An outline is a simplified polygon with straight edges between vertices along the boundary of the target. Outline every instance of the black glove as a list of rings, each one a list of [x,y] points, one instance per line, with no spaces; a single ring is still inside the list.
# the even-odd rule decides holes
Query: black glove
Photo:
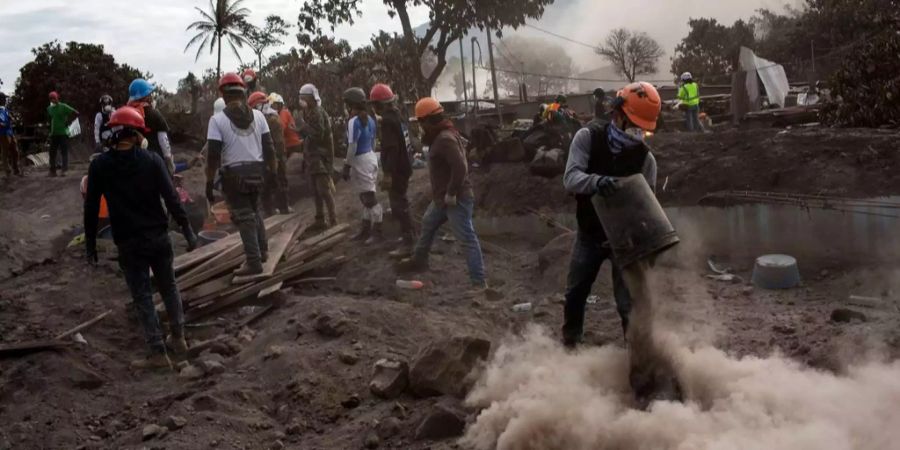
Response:
[[[351,166],[346,164],[343,166],[342,177],[344,181],[349,181],[351,177]]]
[[[213,184],[210,180],[210,182],[208,182],[207,181],[205,194],[207,199],[210,204],[210,207],[215,201],[215,199],[213,190],[214,190]]]
[[[187,243],[187,251],[190,252],[197,248],[197,238],[190,224],[187,224],[182,227],[182,232],[185,239]]]
[[[99,261],[96,244],[88,243],[86,245],[86,260],[89,265],[96,267]]]
[[[612,195],[619,190],[618,180],[616,178],[607,176],[601,176],[597,183],[597,187],[598,193],[601,197],[608,197]]]

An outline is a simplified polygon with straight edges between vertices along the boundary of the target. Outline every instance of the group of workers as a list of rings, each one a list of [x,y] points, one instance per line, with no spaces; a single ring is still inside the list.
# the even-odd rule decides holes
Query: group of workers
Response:
[[[191,252],[198,243],[173,182],[174,166],[165,118],[152,106],[152,85],[141,79],[131,82],[128,104],[114,110],[111,96],[103,95],[95,121],[96,154],[92,157],[85,185],[84,219],[87,262],[98,264],[97,237],[101,207],[107,208],[112,235],[132,298],[129,308],[142,324],[149,353],[131,363],[137,369],[172,368],[169,354],[182,355],[187,351],[181,298],[175,281],[173,244],[168,234],[170,215],[178,225]],[[209,120],[205,153],[206,196],[212,203],[221,191],[242,241],[245,259],[234,276],[252,276],[262,273],[268,257],[268,243],[263,216],[268,203],[266,192],[273,192],[274,208],[285,214],[292,210],[286,195],[286,156],[293,152],[302,153],[315,203],[315,228],[324,230],[337,224],[334,195],[334,142],[330,118],[314,85],[308,83],[298,90],[302,116],[296,124],[280,95],[255,91],[255,77],[230,73],[220,77],[214,114]],[[385,240],[382,224],[385,213],[376,196],[379,185],[387,190],[392,214],[399,226],[398,247],[389,254],[399,259],[398,270],[405,272],[427,270],[430,249],[440,227],[447,222],[465,249],[470,278],[475,288],[487,288],[481,247],[472,222],[474,203],[463,139],[436,99],[424,97],[416,106],[416,115],[424,133],[423,144],[430,146],[429,162],[433,199],[424,216],[420,238],[416,241],[407,195],[412,169],[412,146],[407,123],[403,120],[390,86],[378,83],[367,93],[360,88],[347,89],[343,97],[348,115],[347,126],[348,147],[342,174],[361,202],[361,228],[353,239],[371,245]],[[150,272],[167,311],[170,332],[166,338],[153,302]],[[63,124],[78,112],[59,103],[56,94],[53,113]],[[378,184],[380,166],[384,174],[382,183]]]

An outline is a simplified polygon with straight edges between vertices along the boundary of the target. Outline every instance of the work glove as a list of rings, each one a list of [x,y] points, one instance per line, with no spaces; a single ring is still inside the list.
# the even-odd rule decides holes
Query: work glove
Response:
[[[619,190],[618,180],[616,178],[607,176],[601,176],[597,182],[597,193],[602,197],[608,197],[612,195]]]
[[[197,248],[197,238],[190,224],[185,224],[182,228],[182,232],[185,239],[187,243],[187,251],[190,252]]]
[[[86,243],[86,260],[89,265],[93,267],[96,267],[99,261],[98,255],[95,243]]]
[[[342,179],[345,181],[349,181],[351,177],[351,166],[346,164],[343,167],[342,175]]]
[[[206,189],[205,194],[208,201],[211,207],[215,202],[214,191],[213,182],[209,180],[206,184]]]
[[[458,205],[457,197],[454,195],[446,194],[444,200],[445,206],[449,207],[453,207]]]

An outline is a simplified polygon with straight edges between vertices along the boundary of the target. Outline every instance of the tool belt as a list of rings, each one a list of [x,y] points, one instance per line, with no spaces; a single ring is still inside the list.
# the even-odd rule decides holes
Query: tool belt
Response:
[[[222,179],[223,189],[227,192],[243,194],[248,194],[259,193],[264,189],[265,183],[265,164],[262,162],[250,162],[236,164],[222,168]]]

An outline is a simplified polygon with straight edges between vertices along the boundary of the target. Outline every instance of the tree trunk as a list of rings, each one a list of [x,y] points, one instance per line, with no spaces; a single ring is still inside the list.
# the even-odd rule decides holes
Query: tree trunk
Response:
[[[221,45],[221,34],[218,34],[217,37],[218,56],[217,57],[217,77],[221,77],[221,54],[222,50]]]

